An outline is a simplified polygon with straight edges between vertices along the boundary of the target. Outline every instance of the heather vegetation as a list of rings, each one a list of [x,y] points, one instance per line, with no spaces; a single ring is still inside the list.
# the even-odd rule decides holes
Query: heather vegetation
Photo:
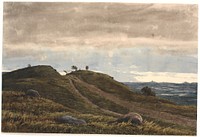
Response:
[[[179,127],[175,124],[172,124],[171,127],[166,123],[169,126],[164,126],[165,123],[160,124],[159,122],[154,122],[150,120],[146,119],[142,125],[135,126],[130,123],[109,124],[108,122],[111,121],[116,120],[116,116],[103,115],[87,114],[82,114],[50,100],[42,98],[34,98],[26,97],[23,92],[11,91],[3,91],[3,101],[2,124],[2,132],[39,132],[46,133],[44,132],[51,133],[83,133],[116,134],[150,134],[154,135],[159,134],[164,134],[180,135],[178,134],[192,135],[196,133],[191,129],[187,129],[183,127]],[[57,123],[55,119],[58,117],[66,114],[81,118],[86,120],[87,124],[85,125],[76,126],[67,124],[63,124]],[[171,128],[175,126],[178,128]]]
[[[109,134],[126,134],[159,135],[196,135],[196,120],[197,110],[195,106],[181,106],[167,100],[159,98],[155,96],[149,96],[131,92],[128,87],[121,83],[116,81],[111,77],[105,74],[89,71],[86,67],[86,70],[77,70],[62,76],[51,67],[49,66],[32,66],[4,74],[2,84],[3,88],[2,97],[2,132],[8,132],[57,133],[74,133]],[[138,113],[143,119],[142,124],[132,124],[129,120],[118,123],[119,119],[130,112]],[[67,123],[59,123],[56,119],[65,115],[84,120],[86,124],[80,125],[75,125]],[[30,89],[34,89],[34,91],[38,91],[38,96],[29,96],[26,91]]]

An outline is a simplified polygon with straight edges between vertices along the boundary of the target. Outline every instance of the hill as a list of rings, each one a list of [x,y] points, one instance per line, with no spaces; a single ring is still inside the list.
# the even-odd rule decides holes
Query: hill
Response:
[[[113,113],[116,111],[120,113],[127,113],[128,111],[127,109],[111,101],[107,100],[102,97],[99,97],[99,103],[104,103],[104,105],[100,107],[94,103],[89,99],[86,97],[82,95],[82,90],[78,90],[79,86],[76,87],[77,83],[73,80],[78,79],[73,73],[66,76],[62,76],[51,67],[49,66],[33,66],[35,67],[26,68],[17,70],[3,75],[3,89],[6,90],[10,90],[25,91],[29,89],[34,89],[39,91],[41,96],[46,97],[44,98],[50,99],[61,104],[74,109],[83,113],[88,113],[86,112],[95,113],[100,113],[103,111],[105,111],[109,113]],[[103,108],[109,108],[105,110]]]
[[[108,118],[114,119],[129,112],[136,112],[142,115],[147,123],[152,123],[161,129],[160,130],[146,132],[142,130],[140,132],[136,129],[132,127],[130,132],[127,131],[127,134],[187,134],[194,135],[196,132],[196,107],[188,106],[179,106],[172,102],[155,97],[144,96],[130,91],[129,88],[122,83],[116,81],[111,77],[105,74],[82,70],[73,72],[66,75],[62,76],[54,69],[50,66],[35,66],[14,71],[3,75],[2,85],[3,89],[3,100],[5,99],[4,94],[10,91],[14,91],[7,100],[12,101],[12,94],[24,91],[29,89],[33,89],[37,90],[44,100],[50,100],[66,108],[68,113],[85,118],[84,116],[90,115],[92,117],[99,116],[106,119]],[[99,126],[103,126],[106,130],[102,130],[102,133],[116,133],[117,131],[112,132],[108,130],[110,125],[106,125],[104,120],[104,125],[98,125],[99,123],[90,119],[89,121],[94,122]],[[88,125],[87,125],[84,130],[80,128],[80,133],[99,133],[98,126],[96,131],[90,131]],[[15,109],[14,113],[17,112],[22,113],[19,106],[13,105]],[[165,128],[173,128],[175,130],[168,132]],[[7,112],[8,108],[4,107],[2,112]],[[23,130],[23,128],[15,131],[16,132]],[[57,109],[51,113],[57,113]],[[43,132],[34,130],[31,132]],[[131,128],[128,125],[124,128]],[[26,133],[30,131],[24,129]],[[29,105],[35,105],[34,101],[32,104]],[[63,132],[65,130],[57,130]],[[11,108],[9,111],[13,111]],[[124,133],[120,130],[120,133]],[[166,132],[162,131],[165,129]],[[120,125],[116,125],[116,127]]]
[[[4,73],[5,75],[4,74],[3,78],[8,79],[15,79],[30,78],[41,78],[56,77],[60,77],[60,75],[53,67],[45,65],[38,65],[40,66],[36,66],[24,68],[13,71],[9,73]]]

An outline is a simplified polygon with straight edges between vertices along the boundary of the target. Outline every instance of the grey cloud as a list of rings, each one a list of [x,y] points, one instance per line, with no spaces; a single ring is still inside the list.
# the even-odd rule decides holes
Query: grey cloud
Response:
[[[164,8],[159,9],[151,8],[155,5],[151,4],[128,4],[106,3],[33,3],[29,4],[25,3],[19,3],[6,2],[4,5],[4,39],[8,42],[13,42],[13,43],[26,41],[29,42],[36,42],[40,40],[36,35],[43,34],[48,35],[49,33],[54,35],[48,39],[57,39],[58,34],[63,37],[73,36],[80,37],[89,35],[103,35],[109,33],[124,33],[131,37],[147,37],[152,38],[152,34],[156,36],[160,36],[168,39],[189,40],[197,40],[197,18],[191,16],[191,13],[196,13],[197,9],[195,5],[183,5],[184,9],[188,9],[189,13],[186,15],[187,11],[180,11],[168,10]],[[158,29],[154,29],[151,27],[156,25]],[[16,34],[21,31],[21,35]],[[190,10],[193,6],[194,11]]]

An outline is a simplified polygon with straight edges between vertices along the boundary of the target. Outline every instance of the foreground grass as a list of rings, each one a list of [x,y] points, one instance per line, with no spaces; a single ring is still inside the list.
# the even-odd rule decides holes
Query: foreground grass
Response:
[[[41,98],[30,98],[25,96],[23,92],[3,91],[2,118],[2,132],[16,132],[49,133],[73,133],[96,134],[133,134],[138,135],[136,134],[151,135],[195,135],[195,130],[179,127],[175,125],[153,121],[152,119],[144,118],[144,124],[137,126],[135,126],[129,123],[109,124],[108,123],[117,119],[117,117],[100,114],[85,114],[77,112],[77,111],[59,104],[47,99]],[[58,123],[54,120],[58,117],[63,115],[70,115],[79,118],[84,119],[87,123],[86,125],[74,126],[76,125],[62,124]]]

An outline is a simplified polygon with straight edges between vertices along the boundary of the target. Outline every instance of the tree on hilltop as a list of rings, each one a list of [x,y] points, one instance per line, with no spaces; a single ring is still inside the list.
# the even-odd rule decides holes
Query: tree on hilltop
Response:
[[[28,64],[27,67],[31,67],[31,64]]]
[[[65,70],[63,70],[66,74],[66,76],[68,72]]]
[[[71,69],[77,71],[78,67],[77,69],[77,66],[73,65],[72,67],[71,65]]]
[[[87,71],[89,68],[89,66],[84,67],[86,68]]]

